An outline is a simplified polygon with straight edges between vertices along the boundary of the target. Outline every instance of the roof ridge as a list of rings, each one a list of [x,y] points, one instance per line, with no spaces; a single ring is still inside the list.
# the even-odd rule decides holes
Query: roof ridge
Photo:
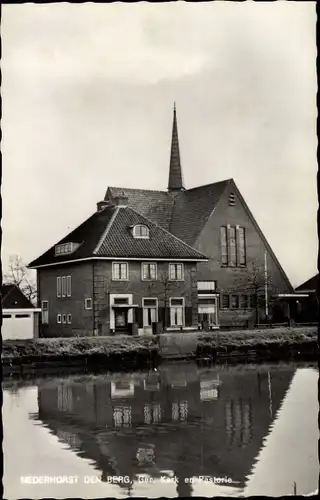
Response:
[[[140,188],[128,188],[113,186],[108,186],[109,189],[115,189],[131,191],[138,191],[145,192],[145,191],[157,193],[163,193],[170,196],[171,194],[164,190],[156,190]]]
[[[214,185],[225,183],[232,181],[233,181],[233,178],[230,178],[219,181],[210,183],[204,185],[196,186],[192,188],[187,189],[186,192],[190,192],[190,191]]]
[[[107,224],[105,229],[102,234],[97,244],[92,253],[95,255],[99,250],[109,231],[115,219],[119,212],[120,208],[118,205],[115,210]],[[110,207],[109,207],[107,208],[112,208]]]
[[[168,231],[161,226],[160,225],[144,216],[131,207],[123,207],[130,210],[137,214],[147,221],[156,226],[166,233],[173,237],[173,238],[177,240],[185,246],[197,253],[206,259],[208,259],[208,257],[203,254],[196,249],[179,238],[169,231]]]

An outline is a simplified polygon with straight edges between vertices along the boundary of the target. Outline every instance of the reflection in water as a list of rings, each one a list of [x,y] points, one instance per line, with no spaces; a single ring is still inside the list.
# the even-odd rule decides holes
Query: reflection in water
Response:
[[[38,384],[38,411],[35,418],[62,442],[66,444],[79,456],[90,461],[100,473],[101,480],[106,483],[105,491],[107,496],[111,476],[124,476],[129,482],[116,485],[120,494],[146,496],[237,495],[243,491],[265,440],[271,429],[275,417],[280,418],[279,410],[291,383],[295,370],[293,365],[245,367],[247,366],[200,368],[191,363],[160,366],[158,372],[74,377],[63,380],[44,380]],[[172,486],[170,491],[165,490],[165,475]],[[149,483],[141,483],[142,476],[149,478]],[[199,481],[199,476],[206,476],[206,480]],[[298,454],[297,449],[290,452]]]

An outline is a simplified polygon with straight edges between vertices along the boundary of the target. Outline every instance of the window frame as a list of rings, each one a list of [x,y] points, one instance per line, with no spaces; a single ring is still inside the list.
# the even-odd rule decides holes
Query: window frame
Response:
[[[220,226],[220,249],[221,267],[241,268],[246,267],[247,263],[247,251],[246,247],[247,243],[246,238],[246,228],[238,225],[232,226],[230,224],[226,225]]]
[[[69,313],[67,315],[67,324],[72,324],[72,315],[73,314]],[[70,317],[70,321],[69,319]]]
[[[61,297],[64,298],[66,297],[67,288],[66,283],[66,276],[62,276],[61,283],[62,283],[61,290]]]
[[[237,230],[235,226],[230,226],[229,225],[227,235],[228,233],[229,260],[228,263],[228,267],[238,267],[238,261],[237,234]]]
[[[239,294],[231,294],[230,297],[230,309],[239,309],[240,303],[240,299]],[[234,307],[233,304],[233,298],[236,298],[236,304]]]
[[[224,309],[230,309],[230,294],[222,294],[221,297],[221,307],[219,308]],[[224,299],[227,298],[227,304],[225,307],[224,303]]]
[[[136,239],[149,239],[150,237],[150,231],[149,227],[144,224],[137,224],[133,226],[132,231],[133,237]],[[145,235],[137,234],[137,229],[143,228],[146,229],[146,233]]]
[[[184,264],[181,262],[174,263],[170,262],[168,267],[168,271],[169,281],[184,281]],[[177,278],[177,266],[181,266],[181,278]],[[171,269],[173,265],[175,269],[175,276],[176,277],[172,278]]]
[[[48,300],[44,300],[42,301],[41,302],[41,323],[44,324],[49,324],[49,302]],[[44,313],[46,313],[47,318],[45,321],[44,318]],[[43,306],[46,304],[46,307]]]
[[[66,276],[66,295],[67,297],[71,297],[72,293],[72,286],[71,275],[67,275],[69,276]]]
[[[113,261],[112,264],[112,281],[129,281],[129,263],[125,261]],[[122,278],[121,275],[121,265],[126,265],[126,278]],[[115,277],[115,272],[114,270],[115,266],[119,266],[119,278]]]
[[[169,313],[170,323],[170,327],[184,327],[185,325],[185,298],[183,297],[170,297],[169,300],[169,309],[170,315]],[[171,321],[171,311],[173,308],[178,309],[176,308],[181,308],[182,310],[182,324],[180,325],[176,325],[178,324],[173,325]],[[182,302],[182,304],[178,305],[179,304],[172,305],[172,300],[181,300]]]
[[[66,324],[66,315],[64,312],[62,315],[62,324]]]
[[[90,297],[86,298],[85,299],[85,304],[84,302],[85,310],[92,310],[92,298]],[[87,306],[87,301],[90,301],[90,307]]]
[[[237,226],[236,229],[237,233],[236,237],[237,241],[237,263],[239,267],[245,267],[246,265],[246,228],[241,226]],[[242,237],[240,237],[240,234],[242,234]]]
[[[157,263],[155,262],[150,262],[146,261],[141,263],[141,280],[144,281],[156,281],[157,279]],[[153,277],[144,277],[144,266],[148,266],[150,270],[150,266],[154,266],[155,268],[155,276]]]
[[[59,276],[59,278],[58,276],[56,280],[57,286],[57,298],[61,298],[62,291],[62,287],[61,276]]]
[[[57,315],[57,324],[61,324],[62,322],[62,316],[59,312]]]

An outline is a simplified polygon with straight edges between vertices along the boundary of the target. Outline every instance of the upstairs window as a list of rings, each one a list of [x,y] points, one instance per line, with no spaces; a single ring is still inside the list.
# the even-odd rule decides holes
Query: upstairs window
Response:
[[[157,264],[155,263],[142,263],[142,280],[156,280],[157,276]]]
[[[139,239],[149,239],[149,229],[148,227],[144,225],[138,224],[133,227],[133,237]]]
[[[124,262],[113,262],[112,267],[112,279],[115,280],[128,280],[128,263]]]
[[[169,279],[172,280],[177,281],[181,281],[184,279],[183,264],[181,263],[173,264],[175,263],[170,263],[169,266]]]
[[[63,297],[71,297],[71,276],[63,276],[61,277],[57,277],[57,296],[58,298]]]
[[[79,247],[79,243],[70,242],[66,242],[68,243],[59,244],[55,246],[55,255],[58,256],[72,253]]]

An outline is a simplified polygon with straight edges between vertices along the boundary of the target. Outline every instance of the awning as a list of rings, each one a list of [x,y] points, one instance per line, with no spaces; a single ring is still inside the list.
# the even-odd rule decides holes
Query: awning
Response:
[[[138,305],[134,304],[127,304],[123,303],[125,304],[113,304],[112,307],[114,309],[120,308],[122,309],[126,308],[127,309],[136,308],[140,307]]]

